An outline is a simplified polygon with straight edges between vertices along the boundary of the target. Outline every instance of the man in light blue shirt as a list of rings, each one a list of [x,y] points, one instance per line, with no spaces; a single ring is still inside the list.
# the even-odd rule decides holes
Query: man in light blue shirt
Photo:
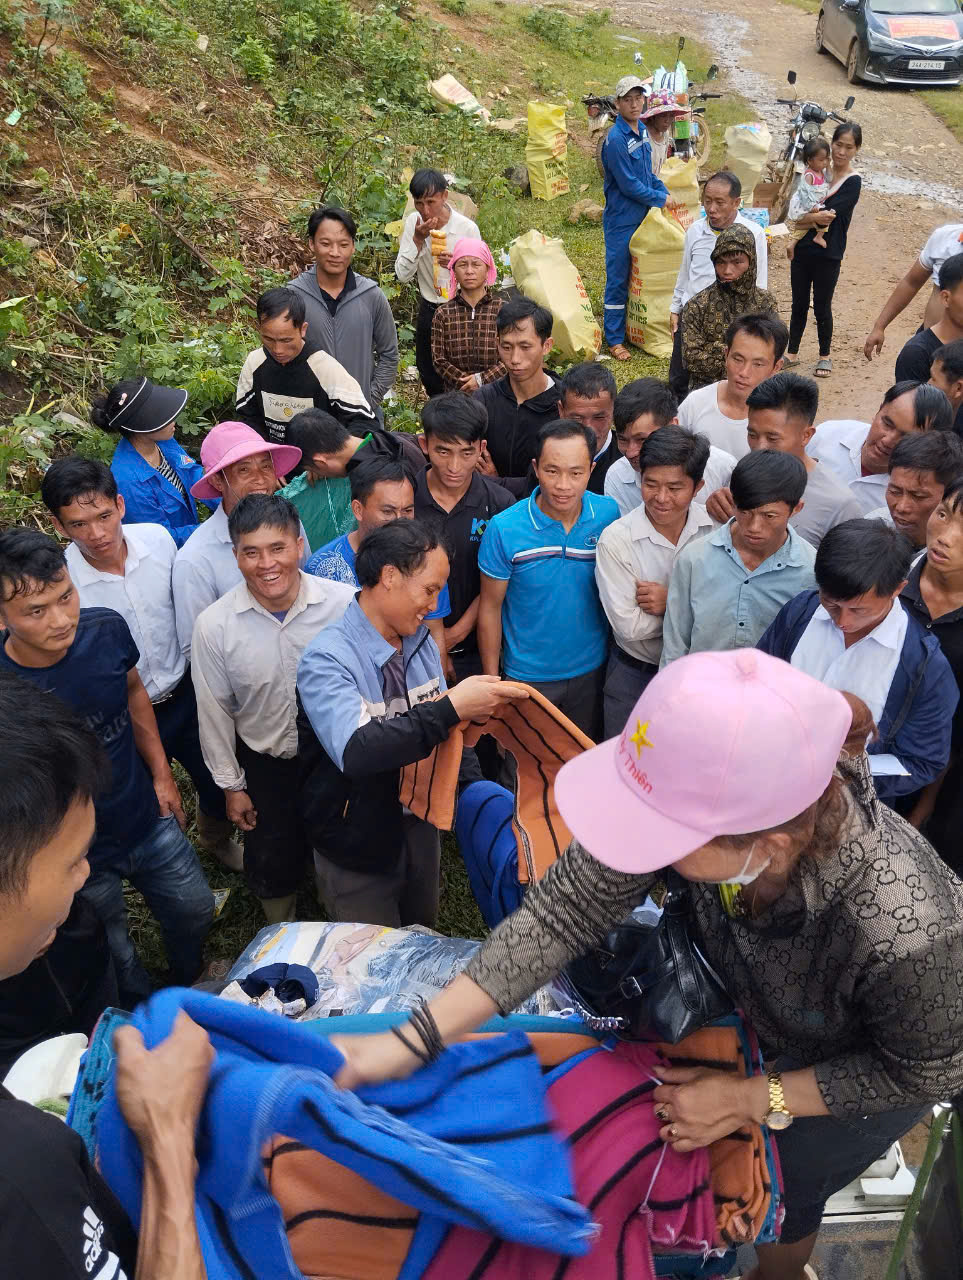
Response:
[[[676,559],[670,580],[664,621],[661,666],[691,652],[753,647],[783,605],[793,596],[814,586],[815,549],[789,526],[789,521],[801,508],[807,477],[805,465],[792,454],[760,449],[745,456],[735,466],[729,485],[736,511],[733,519],[709,536],[687,545]]]
[[[608,623],[599,599],[594,573],[597,544],[602,531],[619,517],[615,500],[587,491],[596,443],[592,430],[574,421],[563,419],[542,426],[536,438],[534,467],[538,485],[531,497],[491,517],[478,551],[481,582],[477,628],[478,646],[485,674],[498,675],[502,666],[505,676],[534,686],[589,736],[596,738],[600,727],[601,691],[608,649]]]
[[[400,458],[376,457],[357,465],[350,473],[351,511],[358,525],[355,529],[332,540],[313,554],[305,565],[305,573],[359,588],[356,572],[356,555],[361,543],[370,532],[396,519],[414,519],[414,489],[411,471],[406,461]],[[443,619],[451,613],[448,588],[446,583],[440,593],[437,608],[426,616],[426,624],[439,649],[446,677],[450,674],[451,664],[445,641]]]

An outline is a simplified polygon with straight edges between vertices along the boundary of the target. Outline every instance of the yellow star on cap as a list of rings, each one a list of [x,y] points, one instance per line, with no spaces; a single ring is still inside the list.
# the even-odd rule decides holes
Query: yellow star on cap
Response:
[[[647,736],[649,725],[648,721],[643,724],[641,721],[637,721],[637,725],[636,732],[630,737],[630,741],[636,745],[637,752],[637,756],[641,758],[642,750],[645,746],[651,748],[655,745],[649,740]]]

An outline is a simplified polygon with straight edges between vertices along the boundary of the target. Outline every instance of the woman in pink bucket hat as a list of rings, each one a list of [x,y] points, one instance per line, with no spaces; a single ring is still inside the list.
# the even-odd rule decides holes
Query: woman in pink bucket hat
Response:
[[[682,1152],[707,1145],[752,1120],[770,1127],[782,1164],[786,1213],[780,1243],[758,1247],[753,1280],[805,1280],[816,1275],[809,1263],[826,1199],[860,1174],[938,1102],[963,1090],[963,887],[918,832],[876,798],[864,748],[873,726],[865,705],[756,650],[691,654],[669,665],[646,687],[621,735],[571,760],[557,775],[556,802],[575,839],[515,912],[492,933],[460,976],[396,1034],[334,1038],[347,1059],[337,1081],[346,1087],[408,1075],[445,1045],[499,1012],[508,1012],[600,941],[644,899],[670,863],[688,883],[693,938],[759,1039],[768,1073],[745,1079],[702,1067],[668,1068],[653,1095],[662,1140]]]
[[[666,90],[659,90],[650,94],[646,101],[646,108],[640,117],[644,124],[652,149],[652,163],[653,173],[658,177],[664,162],[671,153],[672,145],[671,128],[676,118],[687,115],[687,109],[680,106],[674,94]]]

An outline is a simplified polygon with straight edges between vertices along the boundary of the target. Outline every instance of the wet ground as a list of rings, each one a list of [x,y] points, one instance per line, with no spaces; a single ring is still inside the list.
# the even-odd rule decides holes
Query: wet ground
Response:
[[[871,418],[893,377],[893,364],[903,342],[919,327],[924,294],[889,328],[882,357],[870,366],[862,354],[863,343],[889,293],[909,268],[932,229],[945,222],[963,220],[963,148],[911,90],[847,84],[843,66],[831,56],[816,54],[813,36],[817,17],[786,3],[755,4],[740,0],[674,0],[670,10],[652,0],[616,0],[612,15],[621,23],[664,32],[667,26],[708,43],[722,72],[716,88],[737,92],[753,104],[754,118],[766,121],[774,140],[773,152],[786,141],[790,110],[775,103],[777,97],[793,96],[786,82],[787,69],[795,69],[799,94],[839,113],[850,92],[857,98],[850,116],[863,127],[864,143],[858,165],[865,186],[855,213],[835,302],[834,376],[821,384],[821,417]],[[781,313],[788,320],[790,296],[785,244],[774,241],[770,254],[770,285],[780,302]],[[803,372],[810,372],[817,357],[814,326],[810,323],[802,343]]]

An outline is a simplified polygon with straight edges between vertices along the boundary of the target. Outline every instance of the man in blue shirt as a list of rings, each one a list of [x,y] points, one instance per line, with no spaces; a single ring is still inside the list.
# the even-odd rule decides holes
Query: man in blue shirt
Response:
[[[736,515],[714,533],[685,547],[676,558],[671,574],[663,626],[662,666],[690,652],[753,647],[783,605],[795,595],[814,586],[815,549],[788,524],[801,507],[808,476],[804,465],[795,455],[763,449],[747,455],[737,463],[729,483]]]
[[[596,548],[601,532],[620,515],[615,500],[587,491],[596,443],[592,430],[574,421],[562,419],[541,428],[536,438],[534,470],[538,485],[530,498],[491,517],[478,553],[481,585],[477,632],[484,673],[498,676],[500,661],[506,677],[533,685],[591,738],[598,737],[602,687],[608,646],[608,626],[595,583]]]
[[[361,543],[370,532],[396,519],[413,519],[415,512],[414,487],[410,468],[403,459],[374,458],[359,464],[350,471],[351,509],[357,524],[355,529],[332,540],[311,556],[305,566],[305,571],[316,576],[358,587],[355,565],[357,552]],[[436,609],[426,615],[426,623],[441,655],[446,678],[452,679],[453,675],[445,641],[444,620],[451,612],[447,582],[442,588]]]
[[[629,242],[651,207],[663,208],[668,198],[667,188],[653,173],[650,142],[640,120],[645,107],[644,88],[638,75],[630,74],[620,79],[614,92],[619,116],[606,136],[602,151],[605,203],[603,222],[606,257],[606,280],[604,298],[604,336],[616,359],[630,359],[630,354],[625,347],[626,310],[631,262]]]
[[[103,921],[116,964],[122,1000],[130,1007],[151,994],[152,984],[140,964],[127,931],[122,880],[127,879],[142,892],[162,927],[173,981],[188,986],[200,976],[203,943],[213,916],[213,898],[194,850],[183,835],[184,814],[147,692],[136,669],[139,653],[124,618],[112,610],[98,607],[82,609],[59,545],[39,531],[20,528],[0,533],[0,664],[73,708],[104,747],[111,769],[110,786],[96,798],[96,834],[89,851],[91,873],[82,893]]]

